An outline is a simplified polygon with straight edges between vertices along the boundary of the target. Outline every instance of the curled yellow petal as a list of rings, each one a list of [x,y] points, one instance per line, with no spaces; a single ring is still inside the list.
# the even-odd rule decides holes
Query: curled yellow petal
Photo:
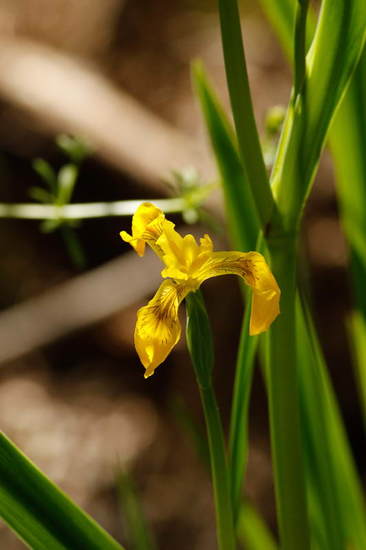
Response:
[[[215,252],[211,253],[204,264],[192,275],[201,283],[207,279],[213,277],[226,274],[236,274],[243,278],[246,283],[252,287],[253,293],[250,326],[249,330],[251,335],[258,334],[267,330],[280,312],[279,306],[280,294],[280,290],[276,281],[270,269],[263,256],[256,252],[250,252],[246,253],[231,251],[229,252]]]
[[[156,368],[162,363],[180,338],[181,332],[181,328],[178,316],[179,303],[183,300],[189,290],[183,285],[178,284],[171,280],[164,280],[155,295],[146,306],[140,308],[137,314],[137,320],[134,337],[136,350],[145,369],[145,378],[151,376]]]
[[[247,261],[251,264],[251,275],[247,277],[247,283],[253,288],[252,305],[249,332],[252,336],[258,334],[267,330],[271,324],[280,313],[279,303],[280,299],[280,290],[276,281],[269,267],[264,258],[261,254],[254,252],[249,252]]]
[[[163,230],[163,226],[165,219],[165,217],[162,211],[151,203],[145,202],[140,205],[133,216],[132,223],[132,235],[129,235],[126,231],[122,231],[120,235],[122,239],[133,247],[139,256],[143,256],[145,251],[145,244],[148,243],[154,250],[156,241],[158,240]],[[158,254],[161,251],[155,250]]]

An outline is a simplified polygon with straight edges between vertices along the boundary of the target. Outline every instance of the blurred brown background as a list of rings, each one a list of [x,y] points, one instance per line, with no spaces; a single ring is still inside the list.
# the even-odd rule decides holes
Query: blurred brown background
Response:
[[[151,257],[140,261],[117,236],[120,230],[130,227],[130,218],[86,221],[76,231],[88,263],[81,273],[72,265],[59,232],[41,234],[37,221],[1,220],[0,321],[0,426],[30,458],[121,542],[127,541],[116,489],[116,473],[119,465],[132,473],[146,514],[162,550],[210,549],[216,547],[209,478],[175,414],[173,405],[179,395],[202,425],[199,399],[183,342],[148,382],[132,346],[135,312],[155,290],[159,279],[159,266]],[[59,132],[69,132],[88,140],[95,153],[83,165],[74,200],[84,202],[162,197],[168,193],[163,181],[171,170],[194,165],[207,182],[216,177],[200,113],[190,84],[190,60],[201,57],[224,102],[228,106],[215,2],[208,1],[169,0],[0,0],[0,202],[29,201],[29,188],[40,183],[30,164],[35,157],[45,157],[56,169],[66,161],[53,141]],[[357,458],[363,454],[360,441],[351,437],[359,428],[359,412],[352,379],[344,322],[349,306],[346,266],[346,249],[337,219],[330,158],[325,155],[306,217],[304,242],[309,254],[316,316],[321,334]],[[267,108],[287,102],[291,76],[279,47],[255,0],[245,1],[243,7],[247,59],[257,119],[261,129]],[[239,290],[234,277],[210,281],[204,288],[214,329],[217,356],[216,375],[221,407],[227,420],[241,313]],[[265,397],[260,374],[256,375],[251,406],[251,450],[247,482],[248,495],[274,528],[273,500]],[[16,550],[24,547],[4,525],[0,525],[0,548]],[[229,246],[222,235],[215,238],[221,248]]]

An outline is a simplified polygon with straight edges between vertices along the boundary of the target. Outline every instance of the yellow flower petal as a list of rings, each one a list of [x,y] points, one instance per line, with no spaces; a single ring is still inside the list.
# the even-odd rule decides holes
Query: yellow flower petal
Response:
[[[160,250],[155,249],[155,244],[162,232],[165,219],[165,217],[162,211],[151,203],[145,202],[140,205],[133,216],[132,223],[132,235],[129,235],[126,231],[122,231],[120,235],[122,239],[133,247],[139,256],[143,256],[145,251],[145,243],[147,243],[159,254]]]
[[[209,278],[226,274],[235,274],[240,276],[253,290],[252,306],[250,324],[250,334],[255,335],[267,330],[271,324],[280,312],[279,306],[280,290],[274,277],[270,269],[263,256],[256,252],[250,252],[246,253],[229,251],[231,252],[214,252],[210,254],[206,261],[196,272],[191,274],[200,284]]]
[[[200,245],[198,245],[193,235],[189,234],[183,237],[174,229],[174,224],[167,221],[164,224],[164,229],[157,243],[163,254],[162,259],[166,266],[162,273],[162,277],[168,277],[184,281],[192,278],[192,274],[202,266],[212,252],[213,246],[210,237],[207,235],[200,239]]]
[[[125,232],[121,232],[122,239],[130,243],[139,255],[143,256],[146,243],[157,253],[166,265],[162,272],[163,277],[169,278],[162,283],[152,300],[138,311],[135,333],[135,346],[145,370],[145,377],[151,376],[158,365],[162,363],[180,338],[181,330],[178,315],[178,309],[181,302],[189,292],[194,291],[208,278],[226,274],[237,274],[253,289],[250,325],[250,335],[258,334],[268,329],[279,313],[280,289],[263,256],[256,252],[213,252],[213,245],[209,236],[205,235],[198,244],[193,235],[181,236],[175,229],[175,225],[166,219],[162,211],[150,203],[144,203],[137,209],[132,222],[132,236]]]
[[[160,286],[154,297],[149,302],[146,306],[140,308],[137,314],[137,321],[135,331],[135,347],[142,363],[146,370],[145,374],[145,378],[151,376],[156,368],[162,363],[180,338],[181,332],[181,328],[178,316],[178,310],[180,303],[189,291],[186,287],[171,280],[165,280]]]
[[[250,335],[255,335],[260,333],[266,331],[280,313],[279,302],[281,293],[277,283],[269,267],[264,258],[261,254],[254,252],[249,252],[250,256],[247,261],[251,264],[252,281],[249,276],[247,282],[253,289],[252,305],[249,331]]]

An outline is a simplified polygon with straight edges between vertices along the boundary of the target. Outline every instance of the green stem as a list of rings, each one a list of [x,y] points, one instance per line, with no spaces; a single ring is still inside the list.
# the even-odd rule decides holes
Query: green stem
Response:
[[[299,400],[295,338],[295,280],[296,258],[296,238],[291,235],[269,241],[269,246],[272,262],[272,267],[282,292],[281,307],[281,314],[272,326],[270,334],[269,375],[268,387],[270,412],[271,434],[277,508],[282,550],[309,550],[310,546],[302,447],[300,428]]]
[[[251,99],[241,31],[240,18],[237,0],[218,0],[220,16],[221,32],[226,74],[231,104],[242,162],[248,176],[253,196],[262,225],[265,226],[270,219],[273,207],[273,198],[266,171],[255,121]]]
[[[211,462],[212,475],[217,519],[217,526],[219,546],[220,550],[233,550],[235,547],[235,541],[232,512],[230,498],[228,468],[224,445],[224,439],[222,426],[218,408],[212,384],[205,387],[200,387],[200,392],[202,404],[204,411],[208,437]]]
[[[235,376],[232,405],[230,427],[230,461],[231,483],[231,491],[234,515],[234,519],[236,523],[241,503],[241,491],[248,453],[248,419],[249,399],[254,367],[254,360],[258,342],[257,338],[249,335],[249,326],[251,310],[248,301],[242,327]]]
[[[223,429],[215,394],[212,383],[212,373],[214,358],[212,336],[208,317],[200,291],[188,295],[186,299],[187,311],[187,343],[199,389],[206,423],[209,447],[214,498],[216,514],[216,525],[219,550],[235,550],[236,546],[231,500],[229,475]]]
[[[127,201],[120,201],[89,203],[76,203],[59,206],[52,204],[13,203],[0,203],[0,218],[12,218],[25,219],[46,220],[44,219],[66,220],[107,217],[114,216],[133,215],[142,202],[149,202],[149,200],[131,200]],[[156,206],[169,213],[180,212],[185,208],[185,201],[180,198],[172,198],[168,199],[150,199]]]

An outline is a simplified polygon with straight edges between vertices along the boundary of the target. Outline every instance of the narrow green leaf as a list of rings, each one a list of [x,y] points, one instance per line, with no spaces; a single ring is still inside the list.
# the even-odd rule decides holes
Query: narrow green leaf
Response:
[[[59,171],[57,178],[58,187],[57,188],[57,205],[64,205],[69,203],[71,199],[72,195],[77,179],[79,171],[77,166],[73,164],[65,164]]]
[[[265,227],[271,216],[273,208],[273,198],[266,171],[255,121],[251,99],[242,38],[239,12],[237,0],[218,0],[220,17],[221,33],[227,81],[241,158],[250,184],[254,200],[262,226]]]
[[[230,425],[230,440],[229,444],[230,454],[231,488],[234,516],[236,520],[240,506],[241,498],[241,491],[246,467],[248,452],[248,422],[250,391],[252,386],[252,382],[258,338],[254,336],[249,336],[249,328],[251,308],[247,305],[242,326],[236,367],[233,394]]]
[[[292,60],[294,55],[293,40],[293,31],[295,27],[296,0],[278,0],[274,3],[273,0],[259,0],[266,15],[274,29],[288,58]],[[309,10],[308,15],[306,29],[306,49],[308,50],[314,35],[315,27],[315,17],[311,10]]]
[[[313,403],[308,403],[307,409],[312,418],[303,421],[307,444],[307,457],[311,462],[311,468],[309,498],[312,519],[312,531],[318,541],[319,548],[325,549],[337,547],[337,537],[341,528],[347,532],[360,533],[358,543],[353,546],[357,549],[364,546],[363,504],[360,487],[328,377],[325,365],[317,343],[313,357],[309,355],[308,348],[298,355],[303,361],[302,373],[308,380],[303,389],[307,391],[308,399],[313,398]],[[341,216],[347,237],[351,245],[352,268],[356,291],[358,306],[365,312],[365,301],[364,284],[366,273],[366,249],[364,241],[366,214],[365,210],[366,198],[365,182],[366,178],[366,165],[365,156],[366,138],[364,129],[366,123],[365,52],[352,78],[350,85],[338,111],[330,130],[330,141],[335,164]],[[292,25],[288,10],[296,8],[292,0],[280,0],[276,2],[261,0],[267,14],[278,33],[286,53],[291,53]],[[357,323],[354,335],[355,353],[360,359],[359,365],[363,364],[365,355],[362,317],[356,314],[361,325]],[[302,332],[299,340],[304,348],[308,339],[307,332]],[[336,465],[330,469],[326,459],[329,455]],[[330,421],[334,424],[331,433],[327,432]],[[342,517],[338,522],[334,520],[334,514],[338,514]],[[310,30],[313,26],[314,18],[310,18]],[[342,22],[347,26],[348,22],[346,17]],[[344,47],[349,48],[345,38]],[[313,376],[313,386],[309,384]],[[328,509],[327,501],[331,501]],[[320,403],[317,399],[320,393]],[[316,435],[321,432],[324,436]],[[283,15],[287,9],[287,16]],[[332,499],[335,493],[337,498]]]
[[[70,136],[66,134],[61,134],[56,137],[56,142],[58,146],[69,158],[71,162],[80,165],[80,164],[90,152],[89,147],[80,139]]]
[[[237,530],[238,532],[238,538],[246,550],[278,550],[278,547],[272,534],[262,518],[257,512],[253,506],[246,502],[246,503],[241,506]]]
[[[365,46],[362,55],[330,129],[330,143],[335,171],[341,221],[350,249],[351,268],[353,288],[357,310],[354,315],[351,331],[355,363],[358,375],[361,401],[364,411],[366,411],[366,393],[363,372],[363,367],[365,355],[363,332],[364,319],[366,319],[366,294],[364,290],[364,283],[366,276],[366,245],[364,236],[366,231],[366,115],[366,49]],[[277,30],[284,49],[288,53],[291,46],[291,18],[287,14],[295,9],[292,0],[282,0],[275,2],[268,0],[261,0],[267,14],[273,25]],[[314,27],[314,17],[310,17],[310,27]]]
[[[79,508],[32,464],[4,434],[0,433],[0,516],[29,547],[36,550],[122,550],[121,546],[90,517]]]
[[[327,548],[337,549],[352,548],[361,549],[366,547],[366,526],[364,514],[364,503],[360,484],[351,454],[336,400],[309,312],[305,308],[305,314],[298,301],[297,306],[297,339],[299,363],[299,382],[302,399],[302,421],[306,445],[306,457],[309,476],[316,493],[320,510],[326,530]]]
[[[67,251],[72,262],[75,267],[80,270],[85,269],[86,265],[86,259],[85,255],[84,250],[76,233],[74,229],[68,225],[61,225],[61,232]]]
[[[33,168],[43,180],[49,187],[52,194],[56,194],[56,186],[57,178],[55,173],[51,165],[45,160],[40,158],[36,158],[33,162]]]
[[[366,294],[364,290],[364,284],[366,273],[366,247],[365,242],[366,220],[366,86],[366,48],[365,48],[349,89],[331,129],[331,147],[335,168],[341,220],[351,251],[352,280],[358,309],[366,320]]]
[[[193,81],[197,92],[220,175],[224,193],[227,214],[231,236],[236,248],[243,251],[252,250],[255,246],[260,224],[247,175],[242,165],[233,130],[205,74],[201,63],[197,62],[192,67]]]
[[[307,75],[303,92],[298,96],[295,104],[290,107],[285,123],[272,178],[274,192],[282,219],[282,224],[288,230],[294,229],[297,225],[303,208],[304,202],[309,192],[328,130],[336,109],[342,98],[350,78],[357,64],[364,44],[366,29],[366,3],[362,0],[324,0],[312,46],[307,57]]]
[[[62,223],[63,222],[59,219],[46,219],[40,223],[40,231],[43,233],[50,233],[54,231],[59,228]]]
[[[356,311],[352,313],[352,317],[349,323],[349,330],[351,338],[351,345],[354,356],[354,364],[356,375],[357,385],[363,413],[364,423],[366,427],[366,324],[364,316]]]
[[[54,202],[54,198],[52,194],[48,191],[41,187],[35,186],[30,188],[28,193],[31,198],[38,202],[51,204]]]

